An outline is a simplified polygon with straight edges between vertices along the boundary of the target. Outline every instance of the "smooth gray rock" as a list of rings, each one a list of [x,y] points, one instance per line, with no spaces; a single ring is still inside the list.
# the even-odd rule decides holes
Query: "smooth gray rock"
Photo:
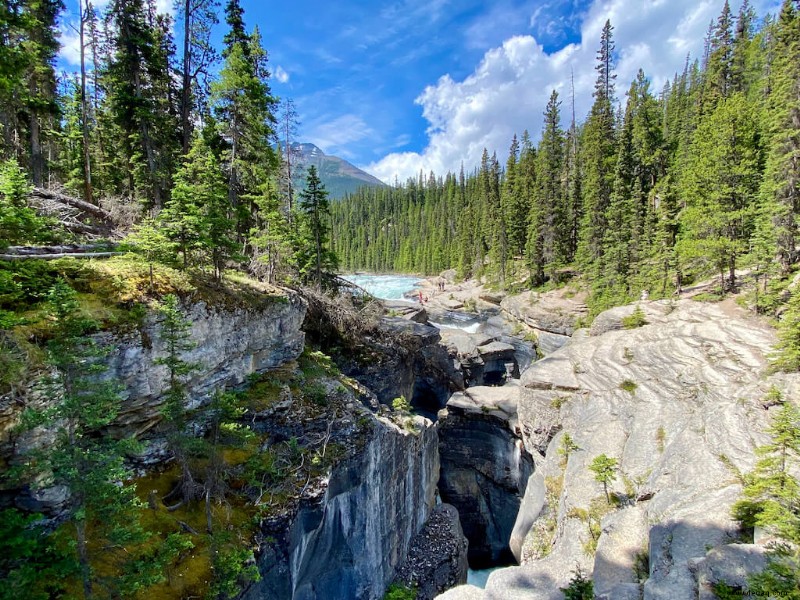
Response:
[[[584,301],[585,296],[581,294],[569,298],[565,289],[544,293],[539,293],[530,291],[504,298],[501,303],[502,310],[511,317],[533,329],[538,336],[540,349],[546,354],[550,348],[555,349],[560,346],[563,338],[571,336],[579,323],[589,313]],[[559,338],[542,335],[544,333],[562,337]]]
[[[739,526],[730,518],[730,508],[742,491],[735,472],[750,472],[756,461],[754,449],[768,440],[764,430],[770,417],[761,400],[773,384],[791,399],[800,389],[798,374],[767,374],[767,357],[775,341],[774,330],[731,303],[709,304],[686,301],[641,303],[648,324],[635,329],[621,329],[621,319],[636,309],[634,305],[600,314],[590,336],[578,331],[567,345],[534,364],[522,374],[518,417],[523,439],[544,477],[563,477],[551,552],[547,557],[493,574],[487,585],[487,597],[503,598],[543,597],[567,583],[576,563],[598,583],[597,592],[612,598],[615,590],[638,587],[634,571],[635,557],[646,546],[649,550],[649,576],[643,587],[644,600],[696,598],[695,568],[710,548],[723,548],[735,540]],[[584,547],[591,539],[584,514],[605,503],[602,489],[587,466],[602,452],[619,460],[619,472],[610,489],[626,508],[602,517],[596,557],[588,560]],[[559,451],[565,432],[579,448],[570,453],[566,465]],[[522,508],[533,515],[539,509],[538,502]]]
[[[763,546],[751,544],[730,544],[710,550],[705,557],[697,561],[694,568],[699,594],[699,600],[714,600],[716,596],[713,591],[714,584],[722,583],[734,588],[746,589],[749,577],[764,570],[768,562],[767,549]]]
[[[624,583],[614,586],[610,591],[603,593],[595,593],[595,600],[641,600],[642,596],[642,589],[640,584],[630,583]]]
[[[436,600],[485,600],[486,596],[484,590],[471,585],[462,585],[457,587],[453,588],[438,596],[436,596]]]

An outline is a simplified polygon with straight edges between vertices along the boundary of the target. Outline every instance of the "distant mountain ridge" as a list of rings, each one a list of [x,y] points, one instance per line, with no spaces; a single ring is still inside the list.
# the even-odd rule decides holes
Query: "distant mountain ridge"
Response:
[[[313,164],[317,169],[321,180],[329,194],[330,199],[338,199],[343,197],[347,194],[355,192],[358,188],[366,186],[386,186],[386,184],[375,177],[358,168],[340,157],[325,154],[321,149],[311,143],[293,143],[292,148],[296,163],[293,167],[295,186],[298,191],[304,187],[307,168]]]

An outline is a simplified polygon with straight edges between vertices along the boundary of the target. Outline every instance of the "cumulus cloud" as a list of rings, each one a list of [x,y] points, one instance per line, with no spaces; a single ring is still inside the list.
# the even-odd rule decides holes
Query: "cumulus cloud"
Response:
[[[602,28],[607,19],[611,20],[617,52],[617,95],[621,100],[640,66],[651,80],[656,93],[675,72],[682,70],[687,54],[699,57],[709,22],[721,11],[721,0],[595,0],[582,15],[579,42],[548,54],[532,35],[511,36],[501,46],[487,51],[472,73],[459,82],[446,73],[415,99],[428,123],[428,143],[422,152],[392,153],[364,168],[384,181],[404,180],[423,171],[457,171],[462,164],[469,170],[478,165],[484,146],[504,160],[513,134],[528,129],[534,141],[539,137],[543,111],[552,90],[558,91],[562,101],[562,116],[567,123],[570,108],[571,76],[574,80],[577,119],[582,120],[590,108],[595,77],[594,66]],[[760,0],[755,7],[760,15],[776,9],[776,1]],[[539,10],[528,17],[535,22],[546,18]]]

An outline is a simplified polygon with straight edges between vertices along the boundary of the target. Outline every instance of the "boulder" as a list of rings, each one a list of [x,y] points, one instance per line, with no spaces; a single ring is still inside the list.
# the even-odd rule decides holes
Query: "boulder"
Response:
[[[714,585],[723,584],[736,589],[747,589],[749,577],[764,570],[768,563],[767,548],[760,545],[738,543],[725,545],[708,551],[705,557],[695,562],[693,569],[696,577],[699,600],[713,600],[717,597],[714,591]]]

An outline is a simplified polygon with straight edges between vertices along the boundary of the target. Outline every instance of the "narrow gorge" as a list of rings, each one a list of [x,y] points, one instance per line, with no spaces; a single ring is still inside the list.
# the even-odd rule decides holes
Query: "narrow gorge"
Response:
[[[764,546],[748,544],[729,510],[742,491],[740,474],[751,470],[772,408],[761,400],[774,388],[788,395],[797,391],[800,380],[795,375],[766,375],[766,356],[775,340],[773,331],[731,303],[713,305],[684,300],[639,303],[643,323],[632,329],[622,325],[635,309],[628,305],[598,315],[590,329],[574,329],[585,311],[578,300],[530,295],[485,301],[477,332],[443,326],[440,322],[462,318],[439,307],[396,303],[352,346],[322,346],[333,359],[309,348],[331,334],[316,314],[309,319],[307,302],[295,292],[279,291],[237,305],[187,300],[180,305],[195,343],[184,358],[199,366],[187,381],[189,409],[199,411],[213,403],[214,389],[243,390],[247,409],[236,418],[257,440],[229,481],[257,506],[257,526],[250,539],[257,575],[238,596],[244,600],[379,600],[391,583],[415,590],[418,599],[559,599],[577,570],[593,579],[598,599],[707,598],[714,584],[742,585],[744,574],[764,566]],[[123,407],[108,434],[135,435],[143,444],[132,457],[143,493],[152,480],[176,478],[160,423],[168,378],[162,358],[167,352],[162,320],[152,311],[134,329],[94,333],[97,344],[112,348],[103,377],[123,383]],[[17,436],[18,408],[7,396],[0,407],[3,459],[8,465],[48,439],[44,429]],[[70,491],[44,486],[5,488],[3,501],[57,519]],[[589,465],[601,453],[615,458],[619,473],[610,483],[608,502]],[[484,589],[467,585],[467,568],[496,568]]]

